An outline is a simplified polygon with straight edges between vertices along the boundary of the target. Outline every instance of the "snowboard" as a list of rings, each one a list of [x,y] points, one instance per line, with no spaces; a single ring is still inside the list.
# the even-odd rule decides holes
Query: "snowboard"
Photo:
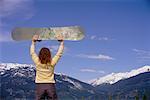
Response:
[[[50,27],[36,28],[18,27],[13,29],[11,35],[12,35],[12,39],[17,41],[28,40],[32,40],[33,35],[39,35],[39,40],[57,40],[57,38],[56,38],[58,34],[61,34],[62,35],[64,40],[68,40],[75,41],[82,40],[84,38],[84,34],[83,29],[79,26],[71,26],[67,27]]]

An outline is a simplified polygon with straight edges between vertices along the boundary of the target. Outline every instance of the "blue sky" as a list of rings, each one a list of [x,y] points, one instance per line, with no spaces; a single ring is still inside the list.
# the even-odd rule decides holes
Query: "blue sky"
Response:
[[[114,0],[86,1],[85,0],[77,1],[71,0],[73,1],[63,0],[64,1],[47,0],[41,1],[43,0],[34,1],[36,0],[5,0],[0,2],[0,10],[0,61],[6,63],[10,62],[17,63],[24,63],[31,64],[33,63],[30,57],[29,52],[29,48],[32,41],[24,41],[16,42],[11,39],[11,30],[15,27],[46,27],[65,26],[69,26],[78,25],[84,28],[86,37],[81,41],[73,42],[69,41],[65,41],[65,51],[63,56],[60,61],[57,65],[55,71],[63,73],[81,80],[85,81],[108,74],[114,72],[123,72],[138,68],[145,65],[150,65],[150,47],[149,43],[150,35],[150,2],[147,0],[120,0],[122,1]],[[42,41],[41,43],[37,43],[37,54],[41,47],[45,46],[51,48],[53,55],[56,53],[57,47],[59,43],[56,41]]]

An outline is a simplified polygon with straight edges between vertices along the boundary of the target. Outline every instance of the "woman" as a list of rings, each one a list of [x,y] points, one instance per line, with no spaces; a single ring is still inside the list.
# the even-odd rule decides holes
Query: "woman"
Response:
[[[36,41],[37,41],[39,36],[38,35],[34,35],[32,39],[32,43],[30,49],[30,54],[34,63],[35,63],[36,67],[36,77],[35,81],[36,85],[36,100],[43,100],[45,97],[44,93],[45,94],[47,94],[48,100],[57,100],[57,96],[55,86],[54,73],[54,69],[56,64],[62,55],[64,48],[64,43],[63,39],[61,35],[57,38],[60,43],[59,49],[58,50],[56,54],[52,59],[51,57],[51,53],[49,49],[44,47],[41,49],[38,55],[35,52],[35,47]]]

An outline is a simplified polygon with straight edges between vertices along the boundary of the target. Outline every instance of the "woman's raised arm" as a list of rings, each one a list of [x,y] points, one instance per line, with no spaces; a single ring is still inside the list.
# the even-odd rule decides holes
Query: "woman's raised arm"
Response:
[[[32,39],[32,43],[30,47],[30,54],[32,59],[35,64],[37,64],[39,62],[39,58],[36,53],[35,51],[35,47],[36,41],[37,41],[39,36],[38,35],[34,35]]]
[[[58,61],[61,57],[63,53],[64,49],[64,41],[62,35],[58,37],[57,38],[60,43],[58,50],[56,54],[53,58],[51,64],[53,66],[55,66]]]

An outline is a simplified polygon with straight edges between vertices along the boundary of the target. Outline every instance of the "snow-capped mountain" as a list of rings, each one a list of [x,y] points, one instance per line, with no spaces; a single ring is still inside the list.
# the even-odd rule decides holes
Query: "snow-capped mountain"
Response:
[[[23,74],[25,70],[23,69],[25,68],[29,68],[25,71],[27,71],[31,70],[29,71],[33,70],[31,71],[35,70],[35,66],[31,64],[26,64],[12,63],[1,63],[0,66],[0,75],[4,74],[5,71],[12,69],[17,69],[21,68],[22,70],[15,72],[13,76],[17,75],[22,76],[26,76],[24,75]],[[63,81],[65,81],[69,83],[72,83],[74,88],[81,89],[83,88],[81,84],[75,81],[74,81],[67,77],[67,75],[60,73],[55,73],[60,76],[61,76]],[[62,83],[62,81],[57,79],[55,80],[58,81],[60,83]]]
[[[35,66],[31,64],[26,64],[12,63],[0,63],[0,72],[6,70],[10,70],[12,68],[17,69],[18,68],[29,67],[34,68]]]
[[[145,73],[141,73],[135,76],[129,78],[123,79],[113,84],[103,84],[95,86],[95,89],[98,91],[107,91],[108,95],[109,94],[111,93],[113,96],[115,98],[111,100],[135,100],[135,97],[138,97],[139,99],[140,100],[144,100],[143,98],[144,96],[145,95],[147,99],[146,100],[150,100],[150,96],[149,98],[150,94],[150,72],[143,72]]]
[[[0,75],[4,74],[4,71],[12,69],[24,68],[27,67],[31,68],[31,70],[35,69],[35,66],[31,64],[26,64],[12,63],[0,63]]]
[[[135,76],[141,73],[147,72],[150,71],[150,66],[144,66],[138,69],[131,70],[130,72],[118,73],[112,73],[103,77],[97,78],[89,81],[89,83],[93,85],[94,86],[95,86],[106,83],[113,84],[119,81],[120,80],[132,77],[133,76]]]
[[[138,93],[142,96],[140,97],[141,99],[144,92],[148,95],[150,94],[150,84],[149,86],[150,80],[149,82],[150,76],[150,72],[145,72],[150,70],[150,66],[145,66],[143,67],[129,72],[121,73],[115,73],[108,75],[103,78],[103,82],[105,83],[109,83],[114,82],[116,84],[103,84],[95,86],[95,87],[90,84],[85,83],[77,79],[73,78],[61,73],[56,73],[55,76],[56,82],[56,86],[58,97],[61,100],[79,100],[83,99],[98,100],[107,100],[110,95],[110,93],[112,94],[112,98],[116,98],[117,97],[119,93],[121,98],[122,96],[122,100],[126,100],[124,99],[131,100],[135,97],[135,90],[139,92]],[[35,98],[35,81],[34,83],[35,77],[35,66],[33,65],[28,64],[8,63],[0,63],[0,73],[1,77],[0,88],[0,99],[4,100],[25,99],[34,100]],[[127,76],[129,77],[131,78],[127,78]],[[117,80],[120,79],[120,81]]]
[[[9,63],[0,63],[0,76],[1,74],[0,90],[3,91],[0,95],[0,99],[9,100],[14,100],[11,98],[21,98],[32,99],[34,100],[35,80],[35,66],[33,65],[27,64]],[[92,85],[88,84],[76,79],[66,75],[60,73],[56,73],[55,75],[56,85],[58,96],[59,98],[63,98],[60,100],[78,100],[83,97],[86,98],[93,98],[97,95],[99,95],[100,98],[105,98],[104,93],[95,91],[94,87]]]

